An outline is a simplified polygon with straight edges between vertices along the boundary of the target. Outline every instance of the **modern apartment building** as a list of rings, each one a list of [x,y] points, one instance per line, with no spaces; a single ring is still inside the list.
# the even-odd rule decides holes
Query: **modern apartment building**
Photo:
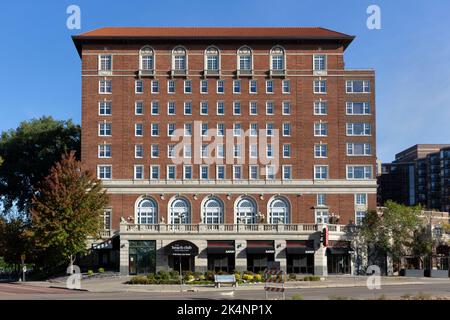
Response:
[[[420,144],[407,149],[397,154],[394,162],[382,165],[382,174],[378,177],[379,187],[379,205],[383,205],[385,201],[392,200],[402,204],[411,205],[421,204],[428,209],[439,210],[446,212],[450,211],[450,145],[424,144]]]
[[[96,172],[110,196],[110,203],[104,214],[105,242],[93,244],[101,263],[108,264],[117,253],[120,271],[126,274],[145,273],[165,269],[205,271],[210,270],[262,270],[274,264],[289,273],[355,273],[355,253],[345,234],[346,225],[359,223],[367,210],[376,208],[375,75],[374,70],[347,70],[344,66],[344,53],[355,37],[322,28],[248,28],[234,27],[182,28],[149,27],[145,28],[103,28],[72,37],[82,61],[82,160],[84,167]]]

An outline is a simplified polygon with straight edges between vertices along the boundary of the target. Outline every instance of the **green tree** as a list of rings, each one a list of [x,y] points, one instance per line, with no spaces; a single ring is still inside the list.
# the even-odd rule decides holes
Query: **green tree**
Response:
[[[0,157],[3,163],[0,167],[0,201],[3,206],[3,211],[6,213],[11,212],[13,208],[26,219],[28,218],[28,212],[34,191],[34,186],[46,176],[48,175],[50,167],[59,160],[63,153],[73,150],[80,154],[80,126],[73,124],[71,120],[65,121],[57,121],[50,117],[43,117],[38,119],[22,122],[19,127],[2,133],[0,139]]]
[[[21,263],[21,254],[27,254],[28,258],[26,259],[32,258],[30,255],[32,244],[31,232],[28,223],[20,218],[15,218],[7,219],[4,217],[0,217],[0,255],[5,263],[15,266],[16,270]]]
[[[75,159],[74,152],[63,155],[62,159],[51,168],[50,173],[38,186],[37,191],[32,200],[31,214],[36,246],[47,252],[51,252],[55,260],[67,259],[72,266],[77,254],[85,253],[87,237],[98,237],[101,227],[101,213],[109,201],[100,181],[89,171],[82,171],[80,162]]]

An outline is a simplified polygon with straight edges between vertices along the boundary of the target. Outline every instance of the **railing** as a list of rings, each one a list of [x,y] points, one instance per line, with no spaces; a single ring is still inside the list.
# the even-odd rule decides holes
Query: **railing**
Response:
[[[122,223],[120,226],[121,233],[173,233],[204,234],[211,233],[313,233],[319,231],[319,228],[317,224],[134,224]],[[329,225],[329,231],[332,232],[341,233],[345,232],[345,225]]]
[[[111,230],[103,230],[99,232],[101,233],[100,234],[101,238],[110,238],[111,236]]]

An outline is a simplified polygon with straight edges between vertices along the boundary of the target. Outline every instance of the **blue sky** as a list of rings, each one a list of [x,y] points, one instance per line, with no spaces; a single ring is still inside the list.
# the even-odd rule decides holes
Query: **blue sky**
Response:
[[[104,26],[321,26],[358,36],[346,52],[346,68],[375,68],[377,73],[377,96],[378,156],[383,162],[392,160],[396,152],[417,143],[450,143],[450,2],[446,0],[421,1],[391,0],[341,0],[289,0],[285,1],[247,0],[206,1],[202,0],[154,0],[104,1],[58,0],[22,1],[2,1],[0,13],[0,26],[2,31],[2,49],[0,53],[0,67],[3,73],[0,79],[0,131],[16,127],[21,121],[44,115],[51,115],[58,119],[72,119],[79,124],[81,116],[80,60],[69,36]],[[382,14],[382,30],[369,30],[366,26],[366,8],[372,4],[380,5]],[[71,3],[81,7],[82,30],[67,30],[66,25],[66,9]]]

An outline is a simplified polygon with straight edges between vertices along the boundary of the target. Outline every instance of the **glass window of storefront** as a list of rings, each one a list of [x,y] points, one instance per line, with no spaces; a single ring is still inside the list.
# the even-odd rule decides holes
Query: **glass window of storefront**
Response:
[[[139,274],[143,274],[154,273],[156,270],[156,241],[135,241],[129,240],[129,274],[134,275]]]

